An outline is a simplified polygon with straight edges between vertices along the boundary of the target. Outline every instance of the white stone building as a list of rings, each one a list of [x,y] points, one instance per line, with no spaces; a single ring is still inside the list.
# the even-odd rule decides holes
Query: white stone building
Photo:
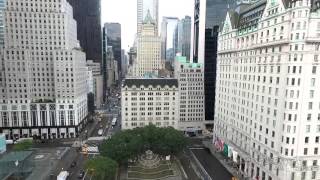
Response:
[[[125,79],[122,85],[121,92],[121,105],[122,129],[131,129],[139,127],[143,127],[150,124],[153,124],[159,127],[166,127],[170,126],[177,129],[178,121],[178,108],[179,110],[178,102],[179,92],[177,79]]]
[[[93,79],[92,86],[92,91],[94,95],[94,99],[95,105],[96,108],[100,108],[103,102],[103,76],[101,73],[101,68],[100,63],[93,62],[92,60],[87,60],[87,66],[92,73],[92,81]]]
[[[219,40],[217,70],[214,139],[215,145],[222,150],[239,165],[239,171],[250,179],[269,180],[308,180],[320,178],[319,166],[320,162],[319,150],[320,146],[320,71],[319,60],[320,50],[320,18],[319,1],[302,0],[298,1],[276,0],[263,0],[241,6],[235,10],[231,10],[226,14],[226,19],[219,35]]]
[[[137,39],[137,56],[136,61],[134,61],[129,72],[129,77],[144,77],[144,76],[149,74],[153,74],[157,75],[159,70],[163,69],[164,67],[164,63],[161,59],[161,39],[156,32],[156,26],[155,22],[152,18],[149,11],[145,18],[144,22],[142,25],[142,30],[141,34],[138,34]]]
[[[178,129],[187,133],[201,133],[205,128],[205,120],[204,116],[205,112],[204,103],[204,74],[203,64],[197,63],[191,63],[187,61],[186,57],[177,56],[175,62],[175,67],[174,76],[178,79],[179,85],[179,118]]]
[[[8,0],[6,9],[4,13],[5,20],[5,44],[4,49],[1,53],[1,61],[0,95],[1,99],[0,106],[0,132],[6,133],[6,138],[13,138],[37,136],[39,138],[58,138],[75,137],[83,127],[87,115],[86,68],[85,54],[80,49],[79,43],[77,39],[76,22],[73,18],[73,11],[71,6],[64,0],[55,1],[49,0],[39,0],[35,1],[29,0]]]

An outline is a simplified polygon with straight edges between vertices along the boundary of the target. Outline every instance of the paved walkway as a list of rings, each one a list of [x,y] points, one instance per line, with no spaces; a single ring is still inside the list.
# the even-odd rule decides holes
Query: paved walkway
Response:
[[[238,178],[239,180],[243,180],[245,179],[241,176],[240,175],[237,169],[234,168],[228,164],[225,157],[219,152],[217,152],[212,144],[212,141],[210,140],[206,140],[208,141],[203,141],[203,145],[208,148],[213,156],[229,171],[233,176]]]

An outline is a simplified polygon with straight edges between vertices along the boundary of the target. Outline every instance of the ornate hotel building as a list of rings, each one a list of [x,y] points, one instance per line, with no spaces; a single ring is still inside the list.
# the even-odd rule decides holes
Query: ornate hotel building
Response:
[[[214,136],[214,142],[217,147],[224,151],[225,155],[233,159],[242,174],[249,179],[270,180],[308,180],[320,178],[320,151],[320,61],[320,1],[314,0],[291,1],[287,0],[262,0],[258,1],[241,3],[235,10],[229,10],[219,34],[216,90]]]
[[[122,129],[131,129],[139,127],[143,127],[150,124],[156,125],[158,127],[166,127],[170,126],[177,129],[178,123],[178,119],[179,99],[178,101],[179,94],[178,83],[177,79],[125,79],[122,85],[121,92],[121,105]]]
[[[142,27],[141,34],[138,34],[137,39],[137,57],[132,66],[130,67],[128,75],[130,77],[140,78],[150,74],[157,76],[158,75],[158,71],[164,68],[164,63],[161,59],[161,39],[158,35],[156,30],[157,24],[156,26],[156,22],[151,15],[149,10],[142,25]]]
[[[4,49],[0,55],[0,133],[6,134],[6,139],[16,139],[22,137],[60,138],[75,137],[82,128],[87,116],[86,68],[86,59],[85,54],[81,51],[77,37],[77,27],[76,22],[73,18],[73,10],[66,0],[8,0],[6,8],[4,12],[5,31],[4,42]]]

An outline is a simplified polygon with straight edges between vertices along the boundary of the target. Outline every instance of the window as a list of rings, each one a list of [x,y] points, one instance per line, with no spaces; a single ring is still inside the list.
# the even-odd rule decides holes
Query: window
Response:
[[[306,174],[306,172],[302,172],[301,175],[301,180],[305,180]]]
[[[311,97],[309,98],[313,98],[314,96],[314,90],[310,90],[309,96]]]
[[[311,110],[312,110],[313,103],[311,102],[309,102],[308,105],[308,109]]]
[[[312,171],[312,177],[310,178],[315,179],[316,179],[316,171]]]
[[[304,155],[307,155],[308,153],[308,148],[304,148]]]
[[[314,155],[318,155],[318,148],[316,148],[318,147],[314,148]]]
[[[307,116],[307,120],[310,121],[311,119],[311,114],[308,114]]]
[[[315,78],[312,78],[311,81],[311,86],[314,87],[315,85]]]
[[[317,67],[315,66],[313,66],[312,69],[312,74],[316,74]]]
[[[310,131],[310,125],[306,125],[306,132],[309,133]]]
[[[309,137],[305,137],[305,142],[306,144],[309,143]]]

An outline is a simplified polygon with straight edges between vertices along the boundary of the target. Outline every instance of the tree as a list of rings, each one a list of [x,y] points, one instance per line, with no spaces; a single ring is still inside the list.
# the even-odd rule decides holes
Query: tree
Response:
[[[136,134],[131,130],[127,130],[127,131],[120,132],[115,134],[112,138],[108,140],[100,147],[101,153],[104,156],[109,157],[121,164],[122,163],[126,163],[128,159],[134,159],[138,156],[137,155],[141,153],[143,148],[143,141],[142,137]]]
[[[101,155],[108,157],[116,161],[120,164],[125,163],[130,159],[134,160],[136,158],[147,150],[151,150],[156,153],[162,155],[175,155],[180,152],[187,144],[187,140],[183,134],[183,133],[171,127],[163,128],[159,128],[153,125],[149,125],[142,128],[138,128],[131,130],[127,130],[117,133],[110,139],[105,142],[101,147]]]
[[[13,150],[18,151],[25,151],[29,149],[33,146],[33,141],[30,139],[31,140],[27,139],[22,141],[21,141],[14,145]]]
[[[107,157],[98,156],[94,158],[87,161],[85,165],[86,170],[88,170],[88,173],[92,175],[94,180],[114,180],[116,173],[118,165],[115,161]]]

